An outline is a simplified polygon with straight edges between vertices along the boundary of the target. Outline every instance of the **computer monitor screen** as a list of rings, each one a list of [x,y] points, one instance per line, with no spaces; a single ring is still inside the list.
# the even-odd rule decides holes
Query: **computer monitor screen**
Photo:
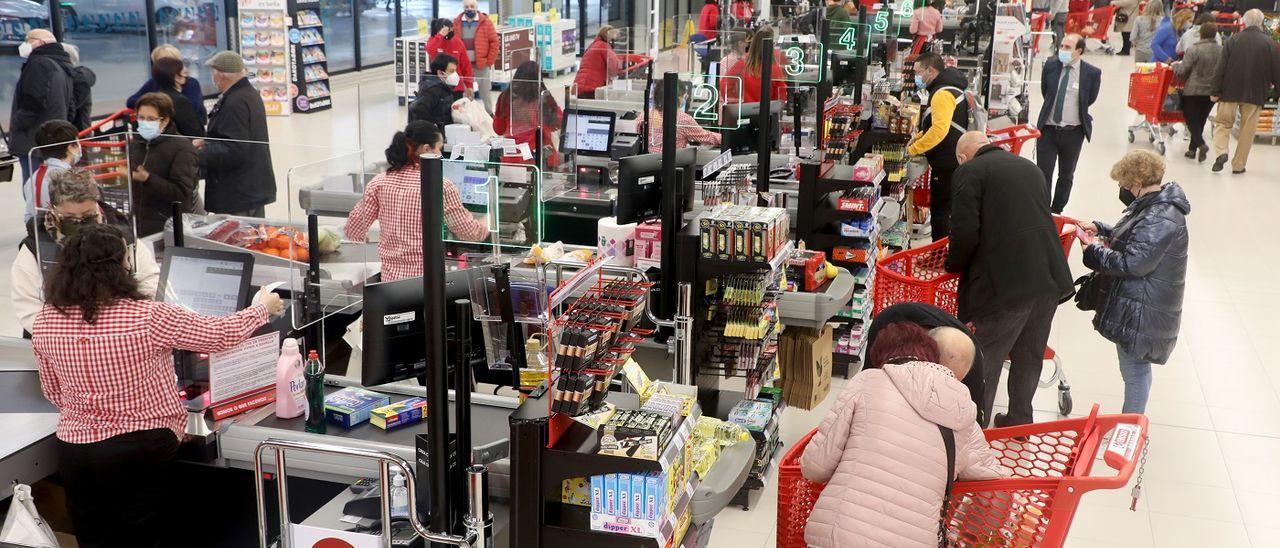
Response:
[[[740,112],[726,111],[726,119],[736,119],[740,121],[738,129],[729,132],[725,143],[728,148],[736,153],[745,153],[756,152],[759,145],[759,117],[761,110],[761,102],[742,103]],[[769,101],[770,123],[769,152],[775,152],[779,144],[781,133],[781,116],[784,104],[780,101]]]
[[[460,200],[463,204],[487,207],[491,204],[489,200],[491,173],[489,168],[490,164],[474,162],[456,161],[444,161],[443,166],[443,173],[444,179],[453,182],[459,193]]]
[[[364,318],[361,379],[363,386],[374,386],[419,377],[426,374],[426,328],[423,317],[423,284],[421,276],[365,285],[363,301]],[[450,329],[464,321],[474,321],[470,314],[460,317],[454,304],[456,299],[470,299],[470,280],[476,275],[476,269],[462,269],[447,272],[445,282],[446,329]],[[484,359],[484,340],[478,322],[471,327],[471,356]]]
[[[224,251],[173,247],[166,249],[156,298],[163,302],[176,304],[199,314],[213,316],[229,316],[249,305],[251,280],[254,261],[252,255],[246,252]]]
[[[608,156],[613,139],[616,114],[610,111],[602,111],[567,109],[564,115],[564,122],[562,134],[561,150],[565,152],[575,151],[581,154],[597,156]]]
[[[682,193],[682,211],[691,210],[696,174],[697,149],[691,148],[677,150],[675,166],[677,170],[678,187],[670,187],[660,183],[663,169],[662,153],[653,153],[623,158],[619,163],[619,182],[616,217],[619,223],[627,223],[638,222],[658,217],[662,210],[664,190],[679,188]]]

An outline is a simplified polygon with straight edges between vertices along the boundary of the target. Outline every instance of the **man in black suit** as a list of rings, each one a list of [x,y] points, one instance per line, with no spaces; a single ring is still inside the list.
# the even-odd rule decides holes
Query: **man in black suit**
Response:
[[[1040,112],[1037,125],[1043,133],[1036,143],[1037,163],[1044,176],[1046,189],[1051,201],[1051,211],[1056,214],[1062,213],[1069,200],[1075,169],[1085,140],[1091,137],[1092,119],[1088,109],[1096,100],[1100,91],[1101,70],[1081,59],[1086,42],[1079,34],[1068,34],[1063,39],[1056,57],[1050,58],[1044,66],[1041,87],[1044,103]],[[1058,171],[1056,190],[1053,186],[1055,163]]]
[[[1072,290],[1072,278],[1045,195],[1041,193],[1038,168],[1028,160],[990,144],[985,132],[968,132],[957,143],[957,162],[961,164],[954,174],[951,238],[945,266],[947,271],[962,274],[958,290],[958,319],[970,323],[983,359],[984,395],[979,409],[985,419],[991,415],[1005,357],[1010,359],[1008,414],[993,416],[996,427],[1032,423],[1032,399],[1038,387],[1044,352],[1059,299]]]

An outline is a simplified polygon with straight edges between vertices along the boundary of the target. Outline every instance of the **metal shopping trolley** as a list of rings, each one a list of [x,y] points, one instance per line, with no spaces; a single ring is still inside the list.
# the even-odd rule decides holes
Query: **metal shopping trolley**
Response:
[[[890,255],[876,263],[876,277],[873,289],[873,317],[888,306],[904,302],[919,302],[936,306],[955,315],[957,311],[957,297],[960,275],[944,270],[949,240],[945,238],[936,242]],[[1061,359],[1052,348],[1045,347],[1044,360],[1053,362],[1053,375],[1040,379],[1039,388],[1058,387],[1058,410],[1063,417],[1069,415],[1073,407],[1072,397]],[[1054,216],[1054,220],[1065,255],[1069,257],[1078,221],[1064,216]]]
[[[1041,131],[1028,124],[1021,124],[999,129],[988,129],[987,134],[990,139],[990,143],[997,145],[1015,155],[1020,155],[1024,144],[1041,136]]]
[[[1162,155],[1166,152],[1165,133],[1170,133],[1171,124],[1185,121],[1183,113],[1178,109],[1167,110],[1166,100],[1171,92],[1179,85],[1170,66],[1165,64],[1155,63],[1150,70],[1141,69],[1130,75],[1128,98],[1128,106],[1144,118],[1141,122],[1128,128],[1128,142],[1134,143],[1137,132],[1145,132],[1158,153]]]
[[[945,516],[947,546],[1062,547],[1082,496],[1091,490],[1124,488],[1137,468],[1139,486],[1146,455],[1148,419],[1138,414],[1100,415],[1096,403],[1088,416],[984,431],[987,441],[998,454],[1000,462],[1010,471],[1010,477],[995,480],[955,482]],[[804,527],[825,484],[807,481],[801,473],[799,461],[814,432],[810,432],[786,453],[779,466],[777,548],[804,548]],[[1118,472],[1112,476],[1093,475],[1093,467],[1101,451],[1105,463]]]
[[[132,119],[134,110],[122,109],[99,121],[77,134],[84,156],[83,163],[79,166],[90,172],[99,186],[103,201],[124,214],[132,214],[132,198],[130,194],[130,176],[129,172],[126,126]]]

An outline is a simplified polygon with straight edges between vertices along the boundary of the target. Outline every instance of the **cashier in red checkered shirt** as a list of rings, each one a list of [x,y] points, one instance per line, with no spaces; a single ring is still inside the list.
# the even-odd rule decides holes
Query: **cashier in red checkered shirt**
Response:
[[[396,132],[385,154],[390,169],[371,180],[361,198],[349,215],[344,234],[349,241],[366,242],[371,224],[378,220],[380,228],[378,251],[383,281],[392,281],[422,275],[423,251],[421,212],[421,188],[419,156],[423,154],[439,154],[443,145],[443,134],[433,123],[424,121],[409,122],[404,131]],[[490,234],[486,220],[475,216],[463,206],[459,192],[451,181],[443,180],[444,215],[445,226],[456,239],[468,241],[484,241]]]
[[[185,429],[186,413],[179,400],[172,360],[174,348],[200,352],[220,352],[241,343],[268,320],[268,314],[284,310],[278,295],[264,295],[261,303],[226,317],[201,316],[175,305],[153,301],[143,295],[131,270],[127,244],[120,229],[106,224],[89,224],[67,237],[45,285],[45,305],[36,317],[31,338],[43,393],[61,412],[56,432],[60,473],[66,489],[68,510],[80,546],[173,546],[167,530],[177,517],[166,514],[177,505],[170,469]]]
[[[682,149],[692,145],[721,145],[721,134],[703,128],[693,116],[681,109],[677,109],[676,148]],[[663,152],[662,132],[663,120],[664,91],[662,82],[656,82],[652,91],[653,108],[649,110],[648,132],[650,143],[649,152],[654,153]]]

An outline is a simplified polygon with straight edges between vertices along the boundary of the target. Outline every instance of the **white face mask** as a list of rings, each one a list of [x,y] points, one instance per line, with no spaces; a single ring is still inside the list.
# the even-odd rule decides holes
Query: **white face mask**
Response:
[[[451,87],[456,87],[460,82],[460,77],[459,73],[455,72],[444,76],[443,81],[445,84]]]
[[[25,42],[25,41],[18,46],[18,52],[21,58],[25,59],[29,57],[34,48],[30,42]]]

